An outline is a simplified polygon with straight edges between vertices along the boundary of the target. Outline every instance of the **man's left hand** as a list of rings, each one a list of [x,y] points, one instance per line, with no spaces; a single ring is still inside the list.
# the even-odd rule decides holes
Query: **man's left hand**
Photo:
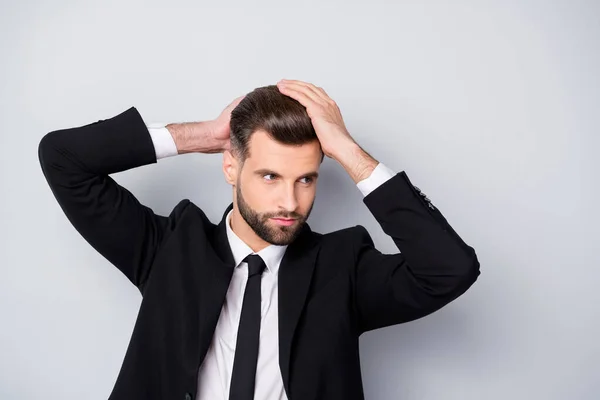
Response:
[[[336,152],[342,151],[346,147],[355,143],[345,126],[340,110],[335,101],[331,99],[323,89],[312,84],[303,81],[283,79],[277,83],[280,92],[300,102],[306,109],[311,120],[322,149],[326,156],[336,159]]]

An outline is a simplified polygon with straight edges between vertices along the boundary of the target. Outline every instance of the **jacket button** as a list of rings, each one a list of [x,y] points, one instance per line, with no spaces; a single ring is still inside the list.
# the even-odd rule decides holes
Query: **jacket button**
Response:
[[[186,393],[185,396],[185,400],[192,400],[192,397],[190,393]]]

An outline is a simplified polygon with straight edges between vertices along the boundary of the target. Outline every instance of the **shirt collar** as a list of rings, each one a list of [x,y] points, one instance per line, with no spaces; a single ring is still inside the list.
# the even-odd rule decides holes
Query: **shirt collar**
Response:
[[[233,231],[230,225],[231,214],[233,210],[230,210],[226,217],[226,222],[227,236],[234,259],[236,268],[240,266],[245,257],[251,254],[258,254],[264,260],[267,270],[277,276],[280,263],[288,246],[286,245],[274,245],[272,244],[259,251],[258,253],[254,253],[250,247],[240,238]]]

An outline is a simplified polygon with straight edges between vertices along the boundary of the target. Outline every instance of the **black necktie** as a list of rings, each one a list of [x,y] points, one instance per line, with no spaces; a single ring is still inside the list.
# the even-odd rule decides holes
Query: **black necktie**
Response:
[[[250,400],[254,398],[254,393],[259,345],[259,339],[261,316],[261,275],[266,266],[260,255],[251,254],[244,259],[248,264],[248,280],[245,289],[242,308],[238,330],[232,375],[230,389],[229,400]]]

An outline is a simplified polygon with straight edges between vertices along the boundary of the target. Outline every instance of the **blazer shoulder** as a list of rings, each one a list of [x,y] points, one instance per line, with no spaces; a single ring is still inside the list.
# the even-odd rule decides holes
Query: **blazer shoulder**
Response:
[[[193,204],[190,200],[186,198],[181,200],[174,206],[169,215],[169,222],[172,227],[183,217],[185,213],[189,211],[193,205]]]
[[[179,201],[179,202],[172,210],[169,217],[169,227],[172,232],[179,224],[184,230],[195,229],[192,227],[200,227],[204,232],[208,234],[217,227],[218,223],[213,223],[203,210],[203,209],[189,199],[186,198]],[[181,224],[181,220],[186,220],[190,223]]]
[[[182,220],[191,218],[194,219],[194,224],[200,220],[205,227],[209,225],[214,226],[202,209],[189,199],[186,198],[181,200],[174,206],[169,215],[168,218],[167,228],[169,232],[173,232],[177,227],[181,225]]]
[[[354,247],[359,243],[364,240],[365,236],[367,237],[367,240],[372,241],[366,229],[361,225],[357,225],[349,227],[343,228],[324,234],[318,234],[320,239],[323,244],[339,244],[345,246],[350,246]]]
[[[182,199],[176,204],[165,218],[163,217],[164,222],[163,227],[165,233],[163,236],[162,241],[163,245],[180,224],[181,220],[186,217],[185,216],[191,208],[193,204],[189,199]]]
[[[173,227],[182,219],[188,217],[189,214],[194,214],[195,216],[199,216],[201,220],[205,223],[211,223],[210,219],[206,215],[204,211],[197,205],[189,199],[186,198],[179,201],[175,206],[170,213],[169,218],[170,223]]]

